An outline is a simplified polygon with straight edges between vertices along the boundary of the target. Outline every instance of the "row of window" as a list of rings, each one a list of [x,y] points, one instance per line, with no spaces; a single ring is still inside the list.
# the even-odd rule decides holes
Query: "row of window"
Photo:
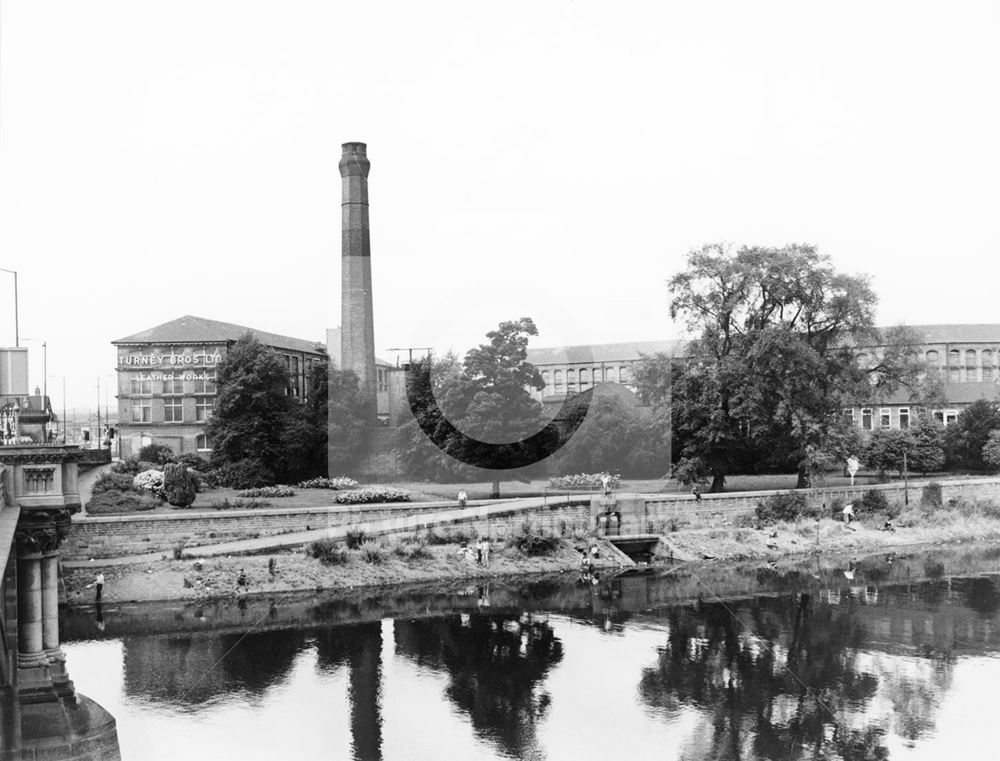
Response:
[[[164,399],[164,422],[203,422],[208,420],[211,415],[214,405],[214,399],[201,397],[195,398],[195,421],[184,421],[183,404],[183,397],[169,397]],[[131,399],[131,419],[133,423],[147,423],[152,422],[152,400],[147,398]]]
[[[969,349],[962,353],[959,349],[948,350],[946,368],[949,382],[974,382],[978,381],[991,382],[1000,378],[1000,369],[995,364],[995,360],[1000,360],[1000,353],[989,349],[977,350]],[[927,350],[924,356],[924,363],[932,368],[941,368],[940,355],[937,350]],[[863,368],[869,368],[871,360],[868,354],[860,353],[856,355],[857,364]],[[911,362],[919,362],[919,356],[912,351],[908,356]]]
[[[578,381],[580,391],[586,390],[592,383],[609,382],[629,383],[631,377],[630,368],[626,364],[616,367],[600,367],[576,369],[569,369],[565,371],[565,385],[564,383],[564,370],[556,370],[551,372],[547,370],[542,370],[542,377],[547,392],[557,394],[576,394]],[[549,392],[550,386],[553,390]]]
[[[194,380],[186,381],[193,384],[193,390],[187,393],[202,394],[213,394],[217,392],[216,378],[212,376],[195,376]],[[131,396],[153,395],[153,381],[147,378],[134,378],[129,379],[129,392]],[[185,394],[184,385],[185,381],[181,378],[167,378],[162,380],[162,395]]]
[[[877,418],[873,408],[862,408],[858,411],[848,407],[844,412],[844,419],[847,424],[869,431],[874,430],[876,420],[879,428],[887,429],[892,427],[892,408],[879,408]],[[933,418],[947,426],[957,419],[958,412],[954,410],[936,410],[931,413]],[[898,428],[904,430],[909,429],[911,422],[911,413],[910,408],[902,407],[898,409]]]

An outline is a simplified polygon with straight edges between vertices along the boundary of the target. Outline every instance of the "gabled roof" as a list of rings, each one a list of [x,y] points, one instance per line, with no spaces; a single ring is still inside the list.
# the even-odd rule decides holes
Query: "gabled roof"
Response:
[[[248,331],[252,333],[264,344],[275,348],[317,354],[325,354],[326,349],[323,343],[274,334],[243,326],[189,315],[168,322],[111,342],[114,345],[152,343],[174,344],[189,343],[221,343],[235,341]]]

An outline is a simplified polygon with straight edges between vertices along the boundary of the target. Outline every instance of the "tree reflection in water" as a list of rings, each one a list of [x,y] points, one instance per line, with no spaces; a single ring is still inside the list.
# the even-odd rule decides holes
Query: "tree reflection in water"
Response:
[[[674,608],[665,613],[669,630],[667,644],[659,650],[658,665],[643,672],[639,689],[645,702],[675,716],[687,705],[700,709],[708,720],[701,728],[692,759],[888,759],[885,736],[890,729],[907,738],[915,739],[930,728],[939,695],[950,679],[951,667],[947,661],[928,661],[932,686],[927,683],[926,674],[894,674],[892,665],[878,660],[880,653],[858,653],[869,637],[852,606],[817,605],[808,593],[796,597],[764,598],[725,605],[720,603]]]
[[[451,680],[446,690],[447,697],[469,716],[477,733],[497,744],[502,752],[516,758],[541,758],[536,735],[536,724],[546,713],[551,697],[540,685],[550,668],[562,659],[562,645],[545,619],[525,614],[519,617],[496,615],[451,616],[441,619],[395,622],[397,653],[408,657],[420,665],[449,673]]]

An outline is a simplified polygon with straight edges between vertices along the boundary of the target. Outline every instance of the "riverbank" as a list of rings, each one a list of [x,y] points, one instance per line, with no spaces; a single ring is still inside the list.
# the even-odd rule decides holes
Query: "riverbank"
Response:
[[[488,569],[460,556],[458,545],[428,545],[426,557],[411,559],[395,554],[388,546],[380,563],[366,562],[360,553],[349,553],[344,563],[327,565],[296,550],[264,555],[223,557],[201,561],[165,559],[129,565],[101,567],[105,577],[104,602],[223,599],[237,596],[237,577],[242,569],[248,578],[245,594],[253,596],[380,587],[435,580],[479,580],[520,575],[578,572],[580,559],[577,543],[565,539],[551,555],[528,556],[511,546],[496,545]],[[863,521],[848,526],[830,519],[787,522],[759,528],[726,526],[698,529],[684,529],[661,536],[661,547],[654,564],[665,565],[679,561],[696,564],[726,561],[763,561],[772,563],[784,558],[814,554],[861,554],[946,543],[1000,540],[1000,511],[978,505],[962,509],[915,510],[902,515],[894,532],[880,530],[881,520]],[[66,569],[64,573],[68,604],[90,604],[93,600],[92,584],[98,566]],[[618,569],[622,564],[606,545],[595,565],[602,573]],[[276,561],[276,574],[268,573],[269,559]]]

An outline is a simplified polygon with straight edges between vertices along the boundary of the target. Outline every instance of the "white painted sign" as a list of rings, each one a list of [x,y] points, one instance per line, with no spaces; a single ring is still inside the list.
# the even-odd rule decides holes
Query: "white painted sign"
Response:
[[[858,471],[860,466],[860,462],[854,456],[850,456],[847,460],[847,469],[849,474],[851,478],[851,485],[854,486],[854,480],[855,476]]]

